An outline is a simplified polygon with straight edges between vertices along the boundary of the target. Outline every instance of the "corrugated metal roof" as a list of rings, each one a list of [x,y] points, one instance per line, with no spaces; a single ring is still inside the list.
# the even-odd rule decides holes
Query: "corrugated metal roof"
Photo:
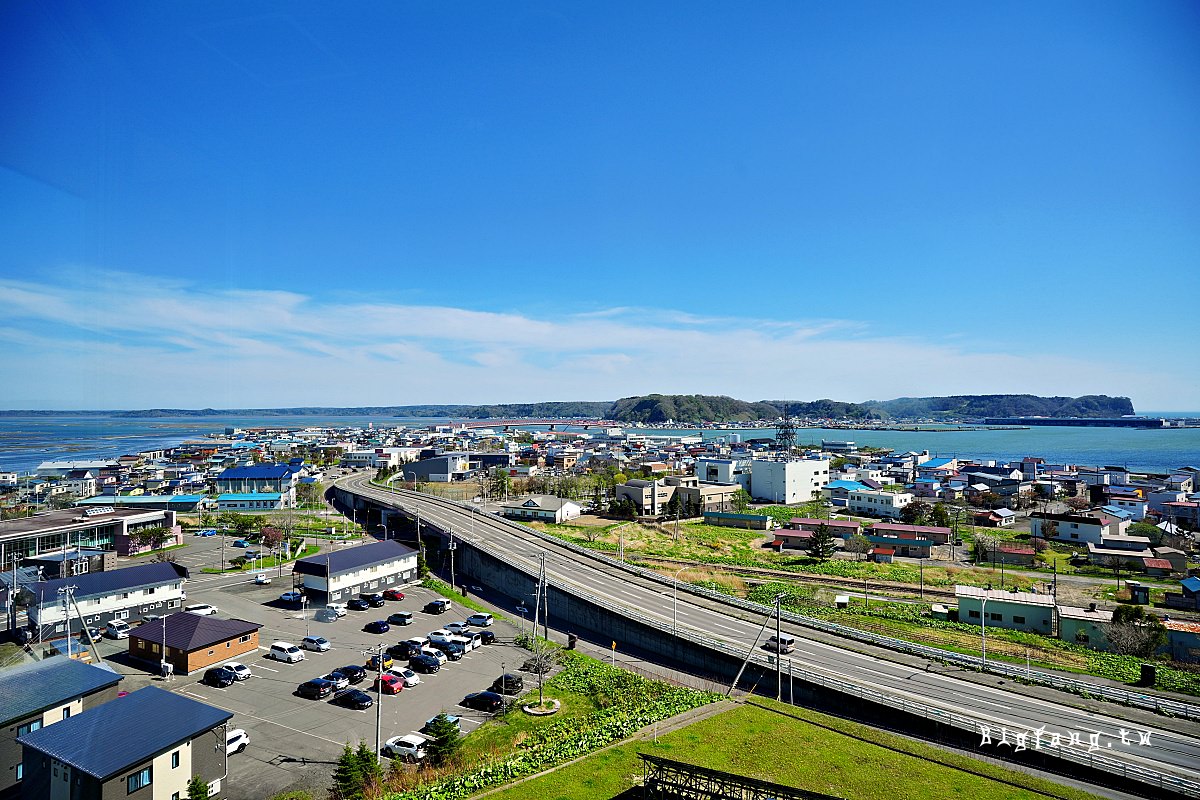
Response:
[[[226,469],[218,476],[216,480],[261,480],[265,479],[276,480],[283,478],[294,471],[291,466],[284,464],[266,464],[247,467],[234,467]]]
[[[106,667],[97,666],[66,657],[55,657],[8,668],[0,672],[0,725],[34,714],[61,704],[69,699],[82,696],[116,684],[122,680],[122,676]]]
[[[313,556],[295,561],[294,573],[325,576],[327,567],[333,575],[375,564],[384,563],[417,554],[415,550],[396,541],[389,540],[372,544],[355,547],[323,555]]]
[[[217,726],[232,718],[233,713],[154,687],[145,688],[19,738],[19,742],[101,780],[105,780],[131,766],[135,765]]]
[[[34,596],[46,598],[57,598],[57,590],[69,585],[74,587],[73,596],[77,599],[109,594],[115,591],[173,583],[189,576],[187,568],[171,562],[154,563],[39,582],[26,586]]]
[[[220,494],[217,498],[218,502],[225,501],[277,501],[282,497],[280,493],[265,492],[263,493],[228,493]]]
[[[130,633],[129,637],[162,644],[165,636],[167,646],[189,652],[255,632],[263,625],[238,619],[219,619],[212,615],[204,616],[187,612],[177,612],[167,616],[161,621],[140,626]]]

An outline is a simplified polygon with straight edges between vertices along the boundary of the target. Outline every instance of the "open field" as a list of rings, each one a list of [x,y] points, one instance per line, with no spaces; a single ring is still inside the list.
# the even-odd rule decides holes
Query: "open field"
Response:
[[[549,800],[609,800],[640,784],[642,768],[638,753],[650,754],[798,788],[858,800],[895,800],[966,797],[976,800],[1015,800],[1019,798],[1053,797],[1086,800],[1094,795],[819,713],[768,701],[755,701],[658,737],[657,742],[645,738],[632,740],[530,780],[489,795],[492,800],[522,800],[533,797]]]

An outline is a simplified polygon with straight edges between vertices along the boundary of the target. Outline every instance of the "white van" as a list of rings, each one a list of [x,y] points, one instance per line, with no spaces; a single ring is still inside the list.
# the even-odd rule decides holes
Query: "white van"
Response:
[[[305,660],[305,655],[303,651],[295,645],[285,642],[274,642],[271,646],[268,655],[273,659],[287,663],[295,663]]]
[[[779,653],[789,653],[795,651],[795,637],[788,634],[781,634],[777,637],[773,635],[765,642],[764,648],[771,651]]]
[[[468,632],[463,634],[451,636],[449,642],[460,644],[466,652],[476,649],[482,645],[481,636]]]
[[[116,639],[127,639],[131,631],[130,627],[126,622],[118,620],[113,620],[107,623],[104,633],[106,636]]]

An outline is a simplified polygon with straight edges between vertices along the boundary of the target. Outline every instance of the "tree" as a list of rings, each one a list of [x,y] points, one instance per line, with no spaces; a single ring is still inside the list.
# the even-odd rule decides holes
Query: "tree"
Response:
[[[1122,604],[1114,610],[1112,621],[1104,631],[1110,644],[1118,654],[1147,658],[1153,656],[1156,651],[1168,641],[1168,633],[1166,628],[1156,615],[1146,613],[1145,609],[1140,605]]]
[[[1068,498],[1065,501],[1069,508],[1076,511],[1083,511],[1089,509],[1091,504],[1087,498],[1077,496]]]
[[[1145,522],[1136,522],[1131,525],[1127,531],[1127,535],[1149,538],[1152,547],[1158,547],[1162,546],[1165,535],[1163,530],[1152,524]]]
[[[994,537],[989,535],[977,534],[974,540],[974,553],[976,563],[981,563],[989,560],[994,559],[996,549],[998,545],[998,540]]]
[[[942,502],[933,504],[928,516],[928,521],[935,526],[947,528],[951,527],[951,516]]]
[[[749,507],[752,498],[744,488],[739,488],[733,494],[731,500],[734,510],[738,513],[745,513]]]
[[[169,533],[167,528],[160,526],[153,526],[139,529],[131,533],[131,537],[139,548],[148,547],[152,550],[156,550],[163,546],[168,537]]]
[[[506,469],[496,468],[492,470],[488,486],[488,490],[492,496],[497,497],[507,498],[512,488],[511,477]]]
[[[264,547],[275,548],[283,541],[283,532],[277,528],[268,526],[262,528],[261,533],[261,541]]]
[[[427,747],[428,758],[436,765],[443,765],[454,756],[461,746],[461,734],[457,723],[450,720],[445,713],[441,713],[430,723],[427,735],[432,738]]]
[[[1002,500],[998,494],[989,490],[983,492],[979,497],[979,505],[984,508],[989,509],[994,509],[1002,505]]]
[[[827,560],[834,554],[836,547],[833,535],[828,525],[820,524],[809,541],[808,551],[811,556],[821,561]]]
[[[209,784],[200,775],[194,775],[189,781],[187,785],[187,796],[188,800],[208,800],[209,796]]]
[[[347,743],[337,761],[333,777],[333,786],[330,794],[334,800],[361,800],[365,783],[360,762],[354,750]]]
[[[325,490],[322,484],[314,482],[315,483],[301,483],[297,488],[297,500],[301,506],[315,507],[319,505],[323,498]]]
[[[870,551],[872,544],[866,536],[861,534],[855,534],[847,540],[844,548],[847,552],[855,554],[856,560],[860,560],[864,555]]]
[[[667,515],[673,517],[681,516],[683,513],[683,502],[680,492],[675,491],[668,502],[665,510]]]
[[[355,755],[363,780],[364,791],[378,787],[383,779],[382,767],[374,751],[369,748],[365,741],[360,740]]]
[[[920,500],[916,500],[908,505],[901,509],[900,518],[902,522],[912,525],[920,525],[924,523],[932,509],[929,503]]]

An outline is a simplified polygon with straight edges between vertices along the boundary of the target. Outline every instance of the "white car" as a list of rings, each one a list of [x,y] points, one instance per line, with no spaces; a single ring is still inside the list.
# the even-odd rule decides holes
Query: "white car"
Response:
[[[349,679],[346,675],[335,671],[322,676],[321,679],[328,681],[334,684],[335,690],[347,689],[349,685]]]
[[[244,751],[250,742],[250,738],[246,731],[242,729],[230,729],[227,734],[227,742],[226,744],[227,756],[236,753]]]
[[[306,636],[301,641],[301,647],[305,649],[320,652],[324,652],[329,650],[331,646],[330,642],[325,637],[319,636]]]
[[[394,668],[386,671],[385,673],[393,676],[402,681],[403,681],[405,688],[411,688],[421,683],[419,675],[412,670],[407,668]]]
[[[420,761],[426,757],[426,737],[416,734],[407,734],[402,736],[393,737],[386,740],[381,749],[384,754],[390,757],[411,761]]]
[[[477,613],[468,617],[466,622],[472,626],[486,627],[493,625],[493,616],[488,613]]]
[[[449,629],[437,629],[430,632],[427,637],[429,642],[439,642],[448,643],[454,634]]]
[[[426,647],[422,647],[421,652],[424,655],[431,656],[438,660],[439,665],[444,666],[448,661],[448,656],[441,650],[428,646]]]
[[[261,573],[255,577],[254,583],[257,585],[270,585],[272,582],[271,577],[265,574]]]
[[[128,639],[131,631],[130,626],[125,622],[118,620],[114,620],[107,623],[104,633],[108,637],[116,639]]]
[[[452,622],[445,625],[444,628],[451,633],[460,635],[468,631],[471,626],[469,622],[463,621],[465,622]]]
[[[347,606],[343,603],[328,603],[326,609],[334,612],[339,617],[344,617],[347,613]]]
[[[238,662],[229,662],[221,665],[226,669],[234,673],[238,681],[248,680],[252,677],[252,673],[248,667]]]
[[[204,616],[211,615],[215,615],[219,613],[218,608],[209,604],[195,604],[184,608],[184,612]]]

